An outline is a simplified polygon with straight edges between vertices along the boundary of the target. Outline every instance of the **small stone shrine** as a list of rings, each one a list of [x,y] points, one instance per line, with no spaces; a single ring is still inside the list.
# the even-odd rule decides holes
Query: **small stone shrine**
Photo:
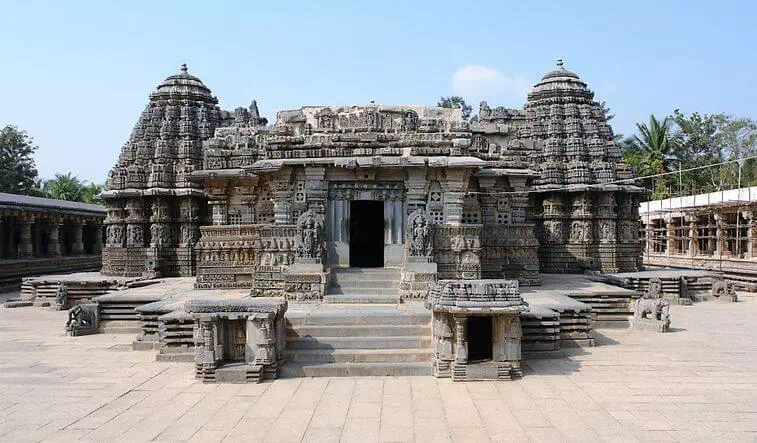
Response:
[[[521,375],[520,365],[522,336],[520,318],[521,312],[528,312],[528,304],[520,297],[518,281],[500,280],[440,280],[431,291],[427,304],[433,313],[433,334],[434,352],[433,357],[434,375],[438,377],[452,377],[454,381],[483,380],[508,380]]]
[[[243,383],[249,381],[260,382],[266,378],[277,378],[280,365],[283,361],[286,337],[286,329],[284,316],[288,304],[285,300],[263,298],[253,299],[248,298],[239,300],[193,300],[186,302],[184,308],[195,320],[195,355],[196,377],[204,382],[220,382]]]

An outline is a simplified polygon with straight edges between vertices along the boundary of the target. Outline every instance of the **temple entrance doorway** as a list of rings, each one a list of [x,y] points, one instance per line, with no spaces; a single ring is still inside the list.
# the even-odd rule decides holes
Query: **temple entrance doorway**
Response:
[[[469,362],[483,361],[492,360],[493,350],[493,344],[492,340],[493,336],[492,317],[488,316],[473,316],[468,318],[467,332],[468,344],[468,358]]]
[[[384,267],[384,203],[380,201],[355,200],[350,202],[349,267]]]

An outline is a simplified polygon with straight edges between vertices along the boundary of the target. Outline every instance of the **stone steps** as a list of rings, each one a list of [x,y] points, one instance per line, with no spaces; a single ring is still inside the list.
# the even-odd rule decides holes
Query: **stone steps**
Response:
[[[290,316],[287,332],[287,363],[282,370],[283,376],[397,376],[430,375],[432,370],[431,359],[432,355],[431,316],[422,306],[410,305],[394,305],[323,305],[310,311]]]
[[[331,286],[328,291],[328,295],[348,295],[353,296],[357,295],[396,296],[399,294],[399,288],[365,288],[343,287],[337,287]]]
[[[138,334],[142,332],[140,325],[136,322],[125,320],[106,320],[100,322],[99,329],[99,333],[104,334]]]
[[[318,349],[328,350],[347,349],[355,350],[360,349],[403,349],[430,348],[431,344],[431,337],[413,336],[389,336],[367,337],[314,337],[289,337],[287,340],[287,349],[291,350]]]
[[[341,325],[337,326],[327,325],[315,326],[317,325],[305,325],[303,326],[289,328],[287,332],[290,337],[306,337],[310,336],[315,337],[380,337],[413,336],[431,337],[431,327],[427,325]]]
[[[346,280],[338,280],[334,279],[329,287],[335,289],[339,288],[344,289],[399,289],[400,285],[400,276],[398,274],[397,279],[375,280],[364,279]]]
[[[286,350],[288,360],[292,362],[309,363],[349,363],[353,362],[368,363],[396,363],[419,362],[428,362],[429,366],[431,365],[432,350],[430,349],[308,349]]]
[[[360,376],[428,376],[432,375],[432,367],[430,363],[426,362],[404,363],[328,363],[324,364],[314,363],[310,364],[292,363],[284,365],[281,369],[280,375],[283,377],[337,377]]]
[[[337,270],[334,274],[326,296],[323,298],[327,303],[346,304],[395,304],[399,302],[400,269],[388,268],[349,268]]]
[[[342,304],[398,304],[398,295],[355,294],[350,294],[346,295],[340,294],[332,294],[324,296],[324,301],[327,303]]]

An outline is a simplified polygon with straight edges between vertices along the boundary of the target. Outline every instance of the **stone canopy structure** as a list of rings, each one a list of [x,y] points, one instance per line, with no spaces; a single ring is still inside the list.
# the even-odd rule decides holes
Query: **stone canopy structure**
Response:
[[[469,122],[462,119],[460,110],[417,106],[309,106],[279,112],[272,127],[259,114],[256,104],[226,113],[207,87],[183,66],[180,74],[168,77],[151,96],[109,177],[104,197],[108,211],[103,273],[113,275],[197,276],[196,288],[250,288],[253,296],[278,296],[300,301],[323,299],[333,269],[348,267],[390,267],[402,269],[401,298],[423,298],[435,280],[512,279],[523,285],[539,285],[541,272],[634,271],[641,267],[637,209],[644,190],[630,184],[631,170],[623,161],[601,108],[584,82],[560,63],[535,85],[523,110],[490,107],[482,101],[478,115]]]

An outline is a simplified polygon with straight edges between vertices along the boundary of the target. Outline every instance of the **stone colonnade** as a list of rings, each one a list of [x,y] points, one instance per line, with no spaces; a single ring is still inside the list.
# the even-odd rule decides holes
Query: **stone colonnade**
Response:
[[[654,255],[670,257],[703,257],[722,256],[740,259],[757,259],[757,206],[744,207],[726,207],[705,211],[681,211],[643,215],[641,229],[642,246],[645,256]]]
[[[41,212],[10,209],[2,209],[0,213],[0,259],[24,259],[69,256],[88,254],[96,255],[101,253],[103,234],[101,217],[83,215],[63,214],[52,212]]]

